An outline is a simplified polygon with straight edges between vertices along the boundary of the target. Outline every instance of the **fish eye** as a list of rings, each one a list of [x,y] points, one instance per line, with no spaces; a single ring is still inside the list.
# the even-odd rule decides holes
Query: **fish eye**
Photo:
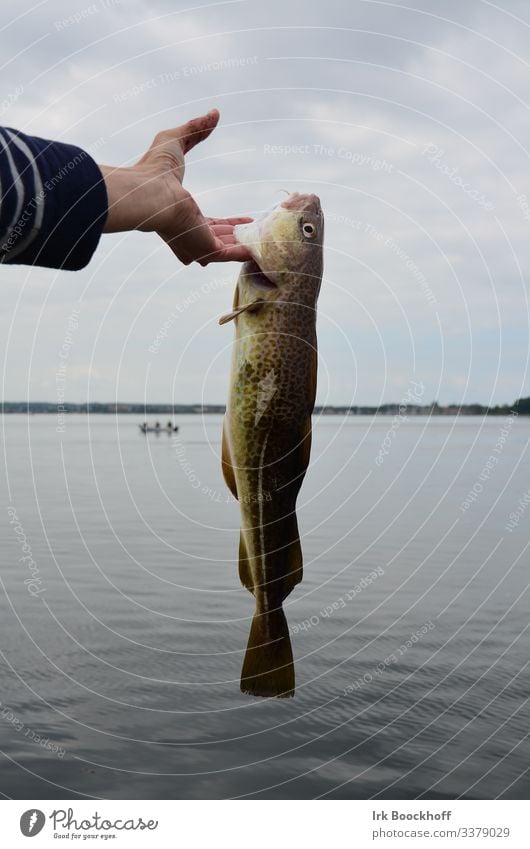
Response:
[[[306,222],[305,224],[304,222],[302,229],[304,236],[310,238],[314,236],[316,232],[316,228],[315,227],[312,223]]]

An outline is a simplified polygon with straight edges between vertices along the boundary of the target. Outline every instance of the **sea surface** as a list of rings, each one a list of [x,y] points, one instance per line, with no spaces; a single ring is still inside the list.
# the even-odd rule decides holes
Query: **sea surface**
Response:
[[[315,417],[312,461],[298,501],[305,564],[304,580],[285,601],[296,661],[297,686],[295,699],[256,699],[239,693],[239,675],[253,609],[252,596],[240,586],[237,569],[238,506],[227,492],[219,469],[221,416],[179,416],[179,435],[142,435],[134,415],[69,415],[62,426],[54,415],[2,416],[1,492],[0,791],[10,798],[181,798],[506,799],[529,798],[529,697],[530,419],[511,416],[476,418]]]

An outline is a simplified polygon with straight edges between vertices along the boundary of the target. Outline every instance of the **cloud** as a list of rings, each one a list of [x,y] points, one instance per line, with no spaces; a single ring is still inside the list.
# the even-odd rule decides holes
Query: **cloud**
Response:
[[[333,403],[373,403],[398,399],[410,379],[423,379],[428,393],[440,401],[507,401],[530,391],[527,375],[528,316],[526,275],[529,261],[528,218],[521,195],[529,195],[527,141],[528,112],[527,77],[530,36],[525,3],[513,2],[508,11],[480,2],[423,3],[416,10],[385,2],[267,3],[235,2],[208,4],[192,9],[172,2],[51,2],[6,23],[0,103],[20,84],[24,90],[2,115],[2,122],[45,137],[57,137],[92,149],[97,161],[124,165],[139,157],[157,131],[217,105],[223,118],[213,137],[190,154],[185,181],[207,214],[224,215],[268,208],[279,199],[282,188],[319,192],[327,215],[325,275],[319,307],[320,395]],[[8,340],[6,398],[43,397],[49,389],[60,343],[72,306],[81,300],[81,316],[65,380],[68,400],[120,398],[193,402],[204,392],[213,403],[225,400],[231,328],[217,328],[216,319],[230,305],[239,267],[180,267],[167,247],[150,234],[104,237],[90,267],[76,274],[13,267],[2,269],[4,304],[0,332]],[[222,277],[223,285],[213,285],[180,312],[156,356],[148,348],[169,314],[192,293]],[[297,148],[293,153],[271,153],[272,147]]]

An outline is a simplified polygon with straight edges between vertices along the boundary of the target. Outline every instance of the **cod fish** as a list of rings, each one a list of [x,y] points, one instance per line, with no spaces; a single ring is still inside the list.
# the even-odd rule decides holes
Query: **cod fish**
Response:
[[[220,324],[235,320],[235,337],[228,404],[223,426],[222,467],[226,484],[239,502],[241,517],[239,552],[239,574],[243,585],[254,595],[256,605],[241,675],[241,691],[256,696],[293,697],[295,686],[293,654],[282,602],[302,579],[302,554],[296,515],[296,500],[309,462],[311,441],[311,417],[315,400],[317,368],[316,307],[323,270],[323,241],[324,221],[318,196],[293,193],[263,218],[235,227],[235,239],[249,248],[252,259],[243,265],[237,284],[232,312],[220,319]]]

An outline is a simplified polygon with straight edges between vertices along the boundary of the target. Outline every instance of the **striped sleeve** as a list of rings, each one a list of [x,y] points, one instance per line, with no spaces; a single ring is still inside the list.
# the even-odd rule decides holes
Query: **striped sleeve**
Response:
[[[77,270],[87,265],[97,247],[108,212],[107,192],[100,169],[88,153],[75,146],[29,136],[13,129],[0,127],[0,262],[36,265],[67,270]]]

